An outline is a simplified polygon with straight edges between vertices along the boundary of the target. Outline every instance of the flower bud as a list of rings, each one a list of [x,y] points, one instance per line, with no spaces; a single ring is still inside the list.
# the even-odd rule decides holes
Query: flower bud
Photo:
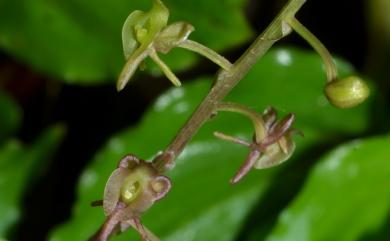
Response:
[[[370,91],[367,85],[363,80],[358,77],[354,76],[350,76],[342,79],[338,79],[327,84],[325,88],[325,93],[329,101],[335,106],[339,108],[351,108],[356,106],[363,102],[369,95]]]

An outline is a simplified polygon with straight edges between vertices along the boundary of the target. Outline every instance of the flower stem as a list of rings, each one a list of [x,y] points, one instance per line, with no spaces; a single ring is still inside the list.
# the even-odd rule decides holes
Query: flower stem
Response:
[[[260,34],[252,44],[234,64],[230,70],[221,70],[218,74],[216,83],[189,119],[181,129],[173,140],[162,154],[158,155],[153,161],[154,165],[159,172],[165,172],[174,166],[174,161],[179,155],[187,144],[192,138],[205,121],[209,119],[216,110],[220,102],[236,85],[248,72],[251,68],[271,47],[276,41],[284,37],[290,32],[286,25],[295,15],[305,2],[307,0],[290,0],[277,16],[262,34]]]
[[[242,114],[246,116],[252,120],[254,126],[256,142],[258,142],[258,143],[263,139],[264,139],[266,135],[266,131],[264,127],[264,123],[263,119],[258,113],[244,105],[242,105],[234,103],[227,103],[223,102],[219,104],[217,108],[218,111],[226,111],[238,113]]]
[[[218,65],[222,68],[229,71],[231,69],[232,65],[228,60],[211,49],[210,49],[205,46],[198,43],[194,41],[188,40],[186,40],[179,44],[178,47],[184,48],[198,53],[204,56]]]
[[[330,82],[336,79],[337,77],[337,69],[332,57],[328,50],[326,48],[316,36],[314,35],[303,25],[294,17],[294,18],[289,19],[288,24],[303,38],[316,50],[324,62],[327,76],[327,81]]]

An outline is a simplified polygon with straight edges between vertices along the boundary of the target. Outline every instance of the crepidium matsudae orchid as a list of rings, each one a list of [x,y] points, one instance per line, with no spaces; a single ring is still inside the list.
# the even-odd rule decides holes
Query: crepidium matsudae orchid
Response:
[[[131,227],[139,233],[142,240],[159,241],[157,237],[141,223],[141,215],[150,208],[159,200],[169,193],[172,183],[165,173],[175,167],[175,160],[198,130],[206,121],[220,112],[233,112],[247,117],[252,121],[254,133],[252,140],[244,140],[217,131],[213,134],[222,140],[245,146],[249,151],[240,168],[230,181],[233,185],[242,180],[251,169],[263,169],[278,165],[288,160],[295,150],[295,144],[292,138],[294,134],[304,135],[293,127],[295,116],[293,112],[278,120],[276,110],[270,106],[263,113],[259,113],[241,104],[224,102],[224,98],[247,73],[250,69],[272,46],[277,41],[294,31],[307,41],[319,55],[323,61],[326,73],[327,81],[324,87],[324,92],[330,103],[339,108],[349,108],[359,105],[369,96],[369,90],[365,82],[357,76],[338,77],[337,69],[333,59],[329,52],[319,40],[294,17],[307,0],[289,0],[285,6],[264,32],[257,37],[251,45],[236,62],[232,63],[222,56],[205,46],[189,39],[190,34],[196,29],[190,23],[182,22],[175,22],[168,25],[169,11],[161,0],[154,0],[152,8],[149,12],[145,12],[137,10],[131,13],[125,21],[122,31],[123,48],[126,62],[118,79],[117,86],[118,91],[122,90],[131,79],[137,69],[147,57],[151,58],[174,85],[180,88],[181,82],[165,63],[159,58],[158,53],[167,54],[175,47],[183,48],[198,53],[221,67],[215,82],[207,95],[189,119],[179,131],[165,150],[158,152],[152,160],[145,161],[131,154],[120,160],[118,165],[109,178],[105,187],[103,200],[92,202],[93,206],[103,206],[106,219],[102,226],[89,240],[94,241],[106,241],[113,235],[124,231]]]

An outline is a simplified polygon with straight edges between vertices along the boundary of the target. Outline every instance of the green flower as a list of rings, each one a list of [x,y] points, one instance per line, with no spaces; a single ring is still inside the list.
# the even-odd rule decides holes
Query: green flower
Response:
[[[145,58],[149,56],[157,63],[168,77],[175,85],[179,86],[180,82],[177,78],[159,58],[154,47],[154,43],[157,36],[160,32],[167,24],[169,15],[169,11],[160,0],[155,0],[151,11],[146,13],[142,11],[137,10],[131,13],[126,20],[123,27],[122,32],[123,49],[125,57],[127,61],[122,71],[118,80],[117,87],[118,90],[122,90],[130,79],[138,67]]]
[[[137,10],[131,13],[125,21],[122,31],[122,36],[124,56],[127,61],[118,79],[117,86],[118,91],[122,90],[132,77],[138,67],[146,57],[150,57],[155,62],[170,81],[176,86],[182,85],[179,80],[166,64],[159,58],[157,52],[168,53],[173,47],[181,47],[198,53],[208,58],[225,69],[230,69],[231,63],[217,53],[198,43],[187,39],[191,32],[194,31],[194,27],[188,23],[184,22],[176,22],[167,26],[169,15],[169,11],[160,0],[154,0],[153,8],[147,13]]]

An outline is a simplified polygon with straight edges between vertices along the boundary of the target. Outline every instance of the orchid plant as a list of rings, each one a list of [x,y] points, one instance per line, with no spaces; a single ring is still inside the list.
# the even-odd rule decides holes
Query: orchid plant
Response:
[[[231,63],[225,58],[202,44],[188,39],[194,28],[191,24],[184,22],[177,22],[168,24],[169,12],[161,0],[154,0],[153,7],[149,12],[135,11],[130,14],[124,24],[122,33],[124,56],[127,61],[119,77],[117,85],[118,91],[123,89],[130,80],[137,69],[148,56],[160,67],[165,76],[178,88],[182,83],[165,63],[159,58],[158,53],[168,54],[171,49],[177,47],[184,48],[197,53],[207,58],[221,67],[217,75],[216,80],[210,91],[189,119],[166,149],[156,154],[153,160],[145,161],[140,159],[134,155],[129,155],[120,160],[118,165],[109,178],[105,188],[103,200],[93,202],[93,206],[103,206],[106,220],[100,229],[90,240],[95,241],[106,241],[112,235],[126,230],[131,227],[138,231],[143,241],[155,241],[160,240],[141,223],[141,215],[167,194],[172,186],[171,181],[164,173],[175,167],[175,160],[205,121],[209,120],[212,116],[224,111],[234,112],[246,116],[252,121],[254,128],[254,136],[252,141],[243,140],[220,132],[214,132],[215,136],[223,140],[242,145],[249,149],[248,155],[240,168],[230,182],[234,184],[240,181],[252,168],[259,169],[268,168],[285,162],[294,153],[295,145],[292,136],[301,132],[292,127],[296,115],[291,113],[277,121],[277,111],[271,107],[266,109],[263,113],[259,113],[241,104],[223,102],[224,98],[275,42],[289,34],[294,30],[301,36],[318,52],[324,63],[327,77],[327,82],[325,86],[325,93],[329,101],[335,106],[341,108],[351,108],[363,102],[369,96],[369,90],[364,81],[354,75],[342,79],[338,78],[336,66],[329,52],[317,38],[296,19],[295,15],[302,6],[306,0],[290,0],[270,25],[253,43],[248,49],[235,63]]]

